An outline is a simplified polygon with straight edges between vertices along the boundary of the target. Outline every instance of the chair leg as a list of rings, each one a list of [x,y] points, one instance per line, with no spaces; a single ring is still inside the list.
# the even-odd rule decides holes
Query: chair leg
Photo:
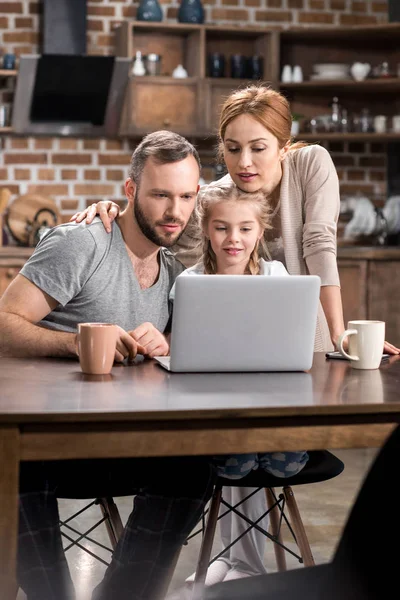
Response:
[[[289,486],[284,486],[283,491],[285,496],[286,502],[291,519],[291,523],[294,531],[298,548],[303,561],[304,566],[314,566],[315,562],[311,550],[303,523],[297,505],[292,488]]]
[[[277,505],[274,506],[275,502],[275,499],[272,492],[270,488],[265,488],[268,509],[270,510],[269,514],[270,518],[270,530],[272,535],[277,538],[280,543],[283,543],[281,531],[279,526],[280,518],[280,511]],[[287,571],[287,566],[285,552],[284,548],[278,544],[274,544],[274,549],[277,567],[278,571]]]
[[[203,596],[204,586],[209,563],[215,534],[222,494],[222,488],[219,484],[215,486],[210,505],[207,522],[201,545],[192,594],[191,600],[201,600]]]
[[[114,551],[124,528],[122,523],[118,509],[112,497],[108,497],[106,498],[101,498],[98,500],[103,516],[106,517],[105,522],[111,545]]]

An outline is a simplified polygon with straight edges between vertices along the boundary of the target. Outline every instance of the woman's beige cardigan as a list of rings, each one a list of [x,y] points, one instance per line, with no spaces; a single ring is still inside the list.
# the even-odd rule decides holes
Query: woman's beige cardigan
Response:
[[[280,210],[282,234],[286,266],[289,273],[293,275],[310,274],[319,275],[323,286],[329,285],[340,286],[336,258],[336,233],[340,206],[339,183],[335,167],[329,154],[322,146],[314,145],[287,152],[284,162],[280,193]],[[200,240],[201,236],[197,222],[193,218],[174,249],[177,257],[188,267],[198,262],[201,252]],[[315,351],[327,351],[333,348],[325,316],[321,304],[319,308],[315,344]],[[232,181],[228,175],[218,181],[208,184],[212,186],[226,185]],[[208,185],[201,188],[200,194],[206,193]]]

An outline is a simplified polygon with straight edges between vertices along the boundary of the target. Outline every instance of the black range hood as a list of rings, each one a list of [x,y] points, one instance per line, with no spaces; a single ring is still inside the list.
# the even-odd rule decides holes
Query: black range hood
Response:
[[[17,134],[46,135],[97,136],[115,137],[118,132],[131,59],[111,56],[98,56],[86,55],[86,33],[87,13],[86,0],[43,0],[43,54],[21,56],[13,107],[12,126]]]
[[[98,136],[117,136],[131,59],[109,56],[88,56],[53,54],[44,55],[21,55],[13,108],[12,128],[17,134],[47,135]]]

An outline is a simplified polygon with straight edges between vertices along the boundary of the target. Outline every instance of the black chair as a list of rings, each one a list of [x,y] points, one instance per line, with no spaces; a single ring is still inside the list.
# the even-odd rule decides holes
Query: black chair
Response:
[[[254,471],[244,478],[237,480],[218,478],[210,504],[207,522],[205,528],[197,566],[192,596],[192,600],[198,600],[202,598],[208,566],[225,553],[226,547],[210,561],[211,552],[214,539],[217,522],[224,514],[218,516],[221,503],[228,508],[226,512],[231,510],[245,520],[249,525],[248,531],[254,527],[274,542],[274,548],[278,571],[286,571],[285,551],[289,552],[306,566],[314,566],[314,560],[292,487],[325,481],[337,476],[344,470],[344,464],[338,458],[328,451],[309,451],[309,459],[302,471],[293,477],[285,478],[279,478],[260,470]],[[258,521],[254,523],[241,513],[239,505],[232,506],[222,499],[222,490],[223,486],[232,486],[251,487],[259,489],[265,488],[268,508],[267,512],[259,517]],[[281,528],[285,522],[298,548],[299,554],[297,554],[283,542]],[[270,514],[270,533],[257,524],[266,514]],[[282,493],[278,495],[274,492],[277,487],[282,488]],[[242,537],[241,536],[231,542],[230,547]],[[288,516],[284,510],[287,506]]]
[[[112,498],[134,496],[138,487],[128,480],[126,475],[129,471],[123,471],[123,462],[110,460],[109,464],[113,465],[112,469],[115,473],[115,477],[111,479],[102,477],[102,461],[91,461],[92,471],[89,475],[86,469],[81,474],[80,465],[81,461],[70,461],[68,467],[64,466],[65,476],[62,483],[57,489],[56,496],[61,499],[90,500],[86,505],[66,519],[60,521],[61,534],[69,543],[64,548],[65,552],[75,545],[105,565],[110,564],[81,543],[86,540],[111,554],[115,549],[124,527],[116,504]],[[88,529],[82,532],[71,525],[71,521],[81,515],[93,506],[99,506],[101,513],[101,518]],[[90,536],[93,531],[103,523],[106,528],[111,547],[107,547]],[[112,489],[112,497],[109,495]]]
[[[333,559],[330,563],[309,568],[292,570],[285,573],[276,573],[217,584],[205,590],[204,600],[381,600],[397,595],[399,561],[397,544],[400,537],[400,523],[397,517],[398,499],[395,489],[400,457],[400,426],[397,426],[378,454],[365,479],[347,521]]]
[[[109,564],[106,560],[83,545],[81,541],[86,540],[100,548],[107,551],[112,554],[116,547],[123,530],[123,524],[117,506],[112,497],[100,497],[92,500],[82,508],[64,520],[60,519],[60,523],[61,535],[69,542],[64,548],[64,552],[75,546],[86,552],[94,558],[105,565]],[[101,513],[101,517],[94,525],[82,532],[71,525],[71,522],[88,510],[94,506],[99,506]],[[111,547],[106,546],[89,535],[103,523],[106,528]],[[63,499],[76,499],[64,494]],[[78,537],[72,537],[73,534]]]

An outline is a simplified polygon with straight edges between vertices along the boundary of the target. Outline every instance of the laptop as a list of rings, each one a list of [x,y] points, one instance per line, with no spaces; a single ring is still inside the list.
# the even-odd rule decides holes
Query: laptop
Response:
[[[176,283],[171,335],[170,356],[154,358],[163,367],[172,372],[251,372],[302,371],[310,369],[312,365],[321,279],[317,276],[295,276],[281,277],[275,276],[211,275],[179,276]]]

